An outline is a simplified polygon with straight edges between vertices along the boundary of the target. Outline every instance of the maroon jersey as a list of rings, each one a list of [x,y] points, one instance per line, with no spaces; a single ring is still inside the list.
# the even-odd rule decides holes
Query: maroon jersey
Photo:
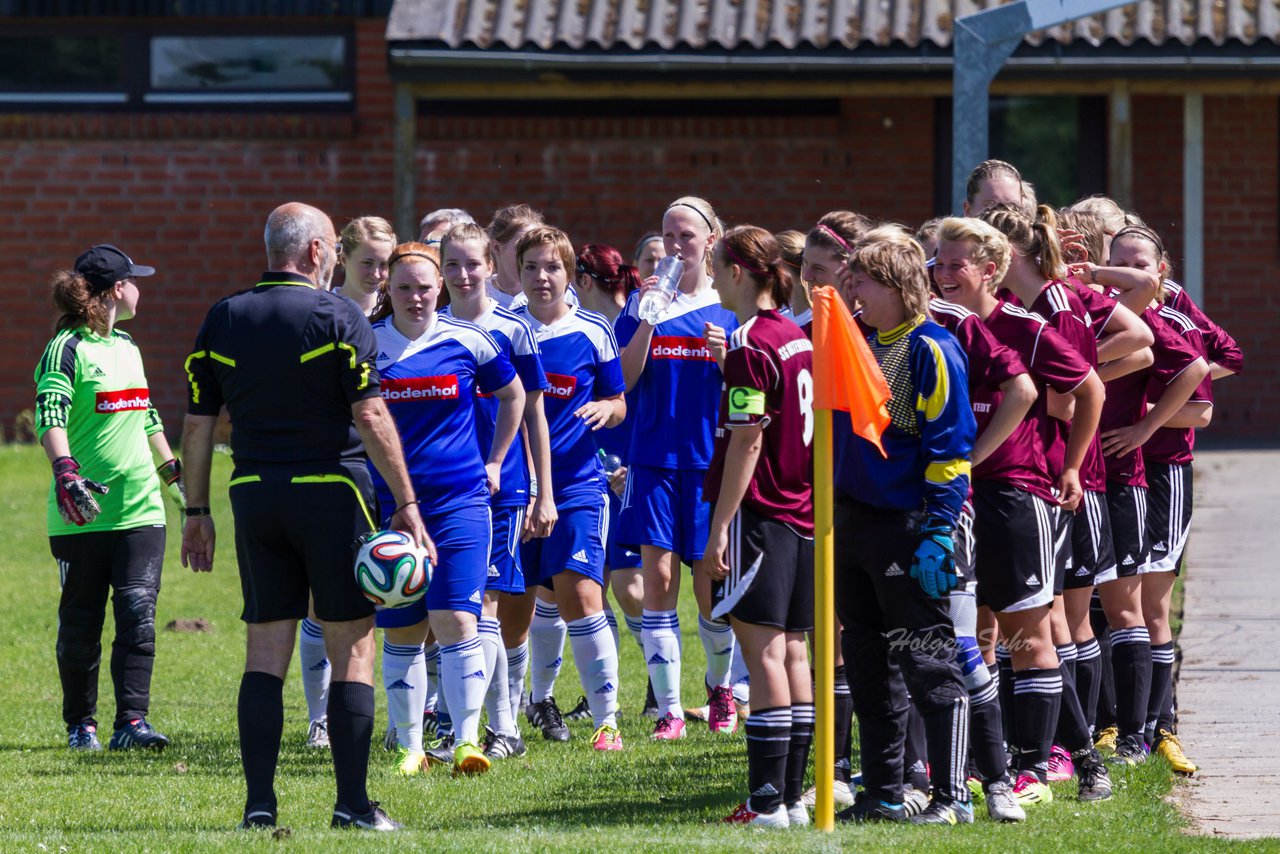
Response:
[[[1192,461],[1195,431],[1190,428],[1177,428],[1161,427],[1142,448],[1144,461],[1181,465]],[[1158,311],[1159,317],[1167,327],[1176,333],[1199,355],[1207,359],[1207,348],[1201,331],[1191,319],[1165,304]],[[1212,379],[1207,374],[1189,400],[1213,404]],[[1147,399],[1153,403],[1159,400],[1167,387],[1152,378],[1147,387]]]
[[[713,456],[706,480],[703,498],[713,504],[719,495],[731,430],[737,427],[756,425],[762,426],[762,449],[742,502],[757,513],[787,525],[806,538],[813,535],[812,479],[813,475],[812,442],[814,423],[813,405],[812,344],[797,325],[774,310],[763,310],[737,329],[729,338],[723,373],[724,380]]]
[[[973,479],[1002,481],[1056,503],[1053,491],[1053,474],[1049,469],[1043,442],[1043,422],[1049,418],[1044,390],[1049,387],[1060,393],[1069,393],[1088,377],[1091,367],[1072,344],[1050,327],[1043,319],[1012,304],[1001,302],[984,321],[987,328],[999,342],[1016,352],[1037,386],[1040,396],[1010,437],[972,472]],[[989,388],[975,388],[970,393],[979,434],[985,430],[1003,395],[1000,391]]]
[[[1093,289],[1073,277],[1067,280],[1076,296],[1079,298],[1084,309],[1096,341],[1100,341],[1104,336],[1105,327],[1114,314],[1118,305],[1118,300]]]
[[[1242,372],[1244,359],[1242,350],[1234,339],[1207,316],[1178,283],[1166,279],[1164,286],[1166,293],[1165,305],[1189,318],[1201,332],[1204,341],[1207,359],[1238,374]]]
[[[1046,284],[1029,309],[1044,318],[1052,328],[1069,341],[1092,368],[1098,368],[1097,344],[1091,315],[1085,308],[1079,294],[1063,281],[1053,281]],[[1056,478],[1063,468],[1070,427],[1069,423],[1052,417],[1046,420],[1045,443],[1051,473]],[[1086,452],[1080,472],[1081,488],[1090,491],[1105,491],[1106,471],[1099,438],[1097,433]]]
[[[982,387],[995,390],[1010,379],[1027,371],[1017,353],[997,340],[977,315],[956,304],[935,298],[930,301],[930,312],[936,322],[956,337],[968,358],[968,379],[970,390]]]
[[[1148,387],[1153,383],[1164,389],[1200,356],[1197,352],[1158,316],[1158,311],[1149,307],[1140,316],[1153,333],[1154,341],[1151,347],[1154,359],[1153,365],[1142,371],[1135,372],[1108,382],[1099,432],[1133,425],[1147,413]],[[1107,480],[1128,485],[1146,486],[1143,448],[1121,456],[1112,455],[1105,457]]]

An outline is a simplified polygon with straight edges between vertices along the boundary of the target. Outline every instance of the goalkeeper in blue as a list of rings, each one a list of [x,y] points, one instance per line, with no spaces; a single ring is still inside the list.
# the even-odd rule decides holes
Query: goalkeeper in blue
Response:
[[[843,821],[907,821],[903,806],[904,743],[909,702],[914,701],[924,718],[932,795],[928,808],[908,820],[922,824],[959,824],[974,820],[966,786],[969,698],[956,660],[955,635],[948,609],[948,593],[959,584],[954,564],[954,529],[969,487],[970,454],[977,426],[969,404],[966,359],[955,338],[928,318],[929,282],[922,248],[900,229],[891,226],[870,231],[855,248],[842,281],[846,295],[861,307],[869,344],[891,389],[890,424],[881,438],[887,457],[872,443],[852,433],[847,418],[838,412],[835,424],[835,596],[847,676],[859,727],[864,791],[837,817]]]

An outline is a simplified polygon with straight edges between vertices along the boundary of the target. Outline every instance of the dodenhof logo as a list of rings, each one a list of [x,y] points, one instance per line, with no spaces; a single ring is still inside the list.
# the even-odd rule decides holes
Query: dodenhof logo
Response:
[[[123,411],[146,411],[150,406],[149,390],[145,387],[112,391],[100,392],[96,393],[95,411],[104,414],[111,414]]]
[[[654,359],[668,359],[706,361],[714,361],[714,356],[706,345],[705,339],[700,337],[664,336],[656,336],[651,339],[651,349],[650,356]]]
[[[453,374],[421,377],[383,378],[380,385],[380,394],[388,403],[439,400],[457,400],[460,396],[458,377]]]
[[[547,372],[546,376],[551,387],[545,393],[553,397],[561,399],[571,399],[576,391],[577,380],[576,376],[559,374]]]

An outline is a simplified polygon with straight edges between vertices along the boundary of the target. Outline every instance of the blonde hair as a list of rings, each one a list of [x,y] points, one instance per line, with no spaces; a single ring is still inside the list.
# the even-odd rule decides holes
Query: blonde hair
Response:
[[[942,220],[938,228],[938,243],[968,243],[970,259],[980,264],[991,262],[996,265],[995,273],[988,287],[993,291],[998,288],[1007,273],[1011,257],[1011,248],[1008,238],[1000,231],[983,220],[966,217],[949,217]]]
[[[1104,256],[1105,236],[1105,222],[1101,216],[1091,211],[1069,208],[1059,211],[1058,217],[1062,227],[1076,232],[1081,236],[1085,257],[1065,258],[1065,247],[1063,257],[1069,262],[1079,262],[1088,261],[1098,265],[1105,265],[1107,260]]]
[[[454,245],[467,241],[476,241],[481,244],[486,261],[492,267],[494,263],[491,237],[487,231],[474,222],[456,224],[447,230],[441,238],[439,244],[440,259],[442,264],[449,248]]]
[[[1094,216],[1100,220],[1104,234],[1113,236],[1127,225],[1125,213],[1113,199],[1103,195],[1094,195],[1077,200],[1068,210],[1072,213],[1081,213]]]
[[[389,243],[394,247],[397,243],[397,237],[391,224],[385,219],[375,216],[364,216],[351,220],[343,229],[340,236],[340,240],[344,255],[348,257],[362,245],[376,241]]]
[[[1034,258],[1040,276],[1047,280],[1060,280],[1066,278],[1066,270],[1057,233],[1055,212],[1048,206],[1040,205],[1038,218],[1031,218],[1017,206],[1007,203],[996,203],[982,213],[981,219],[1001,232],[1007,237],[1012,250],[1022,256]]]
[[[516,204],[503,207],[494,212],[492,219],[487,228],[488,236],[492,241],[505,244],[514,238],[520,230],[532,226],[542,226],[545,221],[542,213],[526,204]]]
[[[886,224],[869,230],[854,248],[849,260],[850,269],[862,272],[881,285],[898,290],[910,316],[926,315],[930,298],[930,286],[923,249],[906,227],[898,224]]]
[[[710,203],[700,197],[692,196],[683,196],[671,202],[664,211],[664,215],[676,207],[690,208],[698,215],[698,219],[706,226],[710,234],[714,236],[717,241],[723,237],[724,233],[723,224],[716,214]],[[713,252],[707,252],[704,259],[707,275],[712,274]]]

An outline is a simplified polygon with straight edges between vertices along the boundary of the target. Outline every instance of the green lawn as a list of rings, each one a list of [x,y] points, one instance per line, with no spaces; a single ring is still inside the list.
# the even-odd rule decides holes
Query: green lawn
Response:
[[[618,850],[726,850],[742,845],[779,851],[911,848],[915,851],[1112,850],[1195,851],[1223,848],[1227,843],[1186,836],[1179,816],[1165,801],[1173,783],[1161,759],[1116,775],[1116,798],[1092,807],[1074,801],[1072,783],[1055,787],[1059,799],[1018,826],[996,826],[980,815],[976,825],[950,830],[903,827],[842,827],[832,836],[802,830],[767,833],[717,824],[744,796],[745,766],[742,736],[718,737],[693,729],[683,743],[657,745],[647,741],[648,723],[637,719],[644,681],[641,655],[623,633],[623,754],[596,755],[588,749],[589,722],[575,725],[573,742],[559,745],[532,739],[527,757],[500,764],[487,777],[453,780],[444,772],[409,781],[393,777],[389,755],[375,749],[370,792],[410,829],[392,838],[337,834],[327,829],[333,794],[327,754],[303,749],[306,722],[301,687],[292,676],[286,688],[286,736],[278,783],[282,823],[293,831],[287,840],[230,831],[240,816],[243,795],[235,726],[235,696],[242,664],[243,632],[226,491],[215,488],[214,509],[222,539],[213,575],[196,577],[179,566],[175,517],[157,623],[202,616],[212,624],[211,634],[159,633],[152,722],[174,740],[163,755],[72,755],[65,747],[54,653],[57,575],[43,531],[48,468],[37,447],[0,446],[0,480],[3,484],[4,546],[0,561],[0,601],[8,602],[0,629],[0,780],[0,851],[202,851],[249,847],[311,851],[342,844],[344,849],[577,851]],[[565,708],[579,694],[576,673],[568,662],[557,689]],[[683,625],[691,661],[701,659],[693,610],[685,607]],[[109,726],[113,702],[104,666],[101,707]],[[701,673],[686,667],[685,697],[697,696]],[[226,483],[230,463],[219,455],[213,482]],[[378,733],[386,720],[380,687]]]

